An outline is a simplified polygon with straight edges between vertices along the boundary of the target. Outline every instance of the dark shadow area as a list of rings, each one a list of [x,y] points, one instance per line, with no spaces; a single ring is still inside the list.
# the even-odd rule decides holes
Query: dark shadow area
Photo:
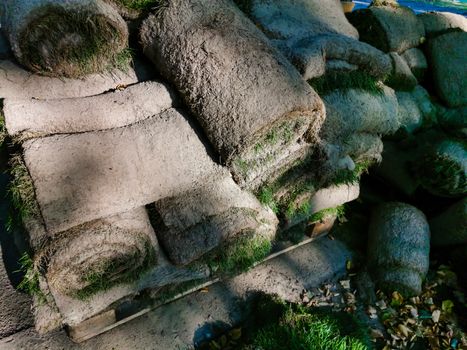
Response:
[[[7,147],[1,147],[0,150],[0,243],[2,254],[3,263],[9,279],[13,287],[16,288],[24,278],[24,273],[21,269],[21,265],[19,261],[24,252],[28,251],[28,246],[25,232],[22,227],[12,227],[9,232],[7,229],[7,224],[10,215],[14,215],[14,209],[8,197],[8,185],[10,181],[10,177],[7,172],[8,165],[8,161],[11,149]]]

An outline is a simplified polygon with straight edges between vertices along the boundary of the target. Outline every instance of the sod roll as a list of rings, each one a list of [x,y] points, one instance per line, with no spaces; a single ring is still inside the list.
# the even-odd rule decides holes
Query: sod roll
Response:
[[[127,45],[128,37],[128,29],[125,22],[113,7],[99,0],[4,0],[2,8],[2,26],[6,32],[15,56],[20,63],[32,71],[54,76],[78,77],[87,74],[102,71],[110,64],[119,60],[118,56]]]
[[[359,133],[351,134],[348,138],[344,139],[340,146],[344,155],[348,155],[356,162],[379,162],[382,160],[383,144],[381,137],[377,134],[365,133]]]
[[[243,186],[254,187],[263,181],[270,171],[291,164],[300,152],[317,133],[324,118],[323,105],[317,94],[309,87],[290,63],[272,47],[269,41],[255,26],[230,0],[174,0],[144,22],[141,31],[141,40],[145,53],[165,77],[172,82],[182,95],[186,104],[198,120],[223,162],[229,165],[237,181]]]
[[[152,78],[152,74],[148,74],[136,70],[132,68],[124,71],[116,69],[105,73],[99,73],[88,75],[81,79],[74,79],[55,77],[41,76],[27,71],[11,61],[7,60],[0,60],[0,98],[23,99],[55,99],[85,97],[100,94],[118,87],[132,84]]]
[[[277,219],[271,211],[264,208],[252,194],[241,190],[229,175],[222,172],[219,176],[211,179],[206,183],[201,184],[193,190],[183,193],[179,196],[164,199],[156,203],[156,209],[161,219],[162,224],[158,231],[158,237],[169,257],[175,264],[182,265],[192,262],[212,250],[218,247],[224,242],[233,240],[243,235],[260,235],[272,240],[274,237],[277,225]]]
[[[368,256],[369,260],[369,266],[378,287],[388,293],[397,291],[406,296],[412,296],[420,294],[423,281],[428,271],[429,265],[430,237],[430,231],[428,223],[424,214],[416,208],[405,203],[391,202],[378,206],[372,215],[369,228]]]
[[[340,144],[353,134],[357,132],[378,135],[392,134],[399,128],[400,124],[397,116],[398,108],[398,102],[394,91],[384,85],[379,92],[372,92],[356,89],[342,89],[333,91],[323,97],[326,106],[327,116],[320,134],[321,138],[330,143],[335,144]]]
[[[423,43],[423,39],[425,35],[425,29],[422,21],[417,17],[412,9],[404,6],[372,6],[367,8],[354,11],[348,15],[349,21],[358,29],[361,40],[385,52],[394,52],[401,53],[411,48],[416,47]]]
[[[107,218],[98,220],[73,228],[57,239],[47,248],[48,252],[47,257],[48,262],[46,275],[49,286],[53,293],[84,299],[89,297],[98,292],[103,291],[122,283],[131,283],[135,281],[145,272],[156,264],[157,243],[155,235],[143,206],[138,209]]]
[[[349,65],[366,72],[376,77],[382,77],[390,72],[391,64],[389,58],[377,49],[367,44],[358,41],[358,32],[346,19],[340,1],[336,0],[293,0],[289,1],[277,0],[253,0],[247,11],[252,19],[301,72],[306,80],[321,76],[326,72],[327,62],[335,60],[342,61]]]
[[[421,156],[414,161],[413,168],[422,186],[432,194],[444,197],[457,197],[467,194],[467,146],[463,140],[435,135],[431,138],[429,133],[419,136],[423,143],[426,147]]]
[[[47,284],[41,284],[41,291],[48,296],[46,306],[56,306],[61,316],[61,323],[68,325],[75,325],[107,310],[112,305],[118,305],[144,290],[155,289],[168,285],[209,277],[209,270],[203,264],[195,268],[178,268],[170,264],[158,245],[155,233],[150,223],[145,207],[139,208],[74,227],[52,240],[50,244],[36,253],[36,259],[44,268],[41,277]],[[42,325],[45,319],[38,320]]]
[[[7,129],[10,136],[17,137],[42,137],[47,135],[56,134],[76,133],[109,129],[121,127],[133,124],[158,114],[174,106],[173,93],[162,83],[153,81],[132,85],[123,90],[119,90],[101,95],[84,98],[75,98],[44,100],[8,99],[4,101],[4,112]]]
[[[34,183],[36,196],[48,233],[52,235],[89,221],[112,215],[145,205],[190,189],[195,182],[210,176],[219,168],[208,154],[206,147],[185,116],[173,108],[158,115],[125,127],[84,133],[57,135],[26,141],[23,145],[26,165]]]

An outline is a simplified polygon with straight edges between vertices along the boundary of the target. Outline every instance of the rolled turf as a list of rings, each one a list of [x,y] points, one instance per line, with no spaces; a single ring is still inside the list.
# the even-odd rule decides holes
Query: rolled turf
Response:
[[[145,53],[165,77],[172,82],[182,95],[186,104],[199,121],[205,133],[224,163],[229,166],[236,180],[244,187],[256,187],[279,168],[285,167],[301,156],[300,150],[304,149],[316,135],[324,118],[323,105],[317,94],[309,87],[290,63],[272,47],[268,40],[242,12],[229,0],[174,0],[144,22],[141,31],[141,40]]]
[[[158,236],[170,259],[177,264],[187,264],[199,258],[210,251],[218,247],[224,242],[234,240],[243,235],[262,236],[270,240],[274,238],[277,226],[277,219],[271,211],[263,207],[253,195],[241,189],[224,170],[218,177],[214,177],[200,186],[177,197],[166,198],[156,203],[156,208],[161,218],[162,224],[159,231]]]
[[[111,64],[117,62],[122,51],[127,47],[128,35],[128,29],[126,23],[114,8],[100,0],[5,0],[2,7],[2,23],[11,45],[12,50],[17,60],[29,70],[52,76],[78,77],[88,74],[102,71]]]
[[[388,74],[391,69],[391,63],[388,57],[381,51],[365,43],[358,41],[358,31],[346,20],[340,0],[295,0],[291,1],[275,0],[252,0],[246,11],[252,19],[258,26],[297,68],[307,80],[323,75],[327,69],[332,68],[328,63],[335,60],[346,63],[347,67],[364,71],[376,77],[381,78]]]

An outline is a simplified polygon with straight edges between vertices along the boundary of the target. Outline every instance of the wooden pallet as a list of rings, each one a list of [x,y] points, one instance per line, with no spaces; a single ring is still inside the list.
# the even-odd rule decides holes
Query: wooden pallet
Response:
[[[75,326],[67,327],[67,331],[70,338],[77,343],[83,342],[148,313],[162,306],[180,299],[195,292],[199,291],[212,285],[220,281],[220,278],[211,278],[213,279],[201,281],[198,285],[163,300],[159,299],[152,299],[145,296],[138,296],[132,300],[123,302],[111,309],[88,319]],[[276,251],[261,261],[256,263],[253,267],[257,266],[277,257],[292,251],[300,247],[310,243],[329,232],[333,226],[335,218],[330,218],[323,222],[317,223],[310,229],[309,237],[296,244],[283,244],[277,247]]]

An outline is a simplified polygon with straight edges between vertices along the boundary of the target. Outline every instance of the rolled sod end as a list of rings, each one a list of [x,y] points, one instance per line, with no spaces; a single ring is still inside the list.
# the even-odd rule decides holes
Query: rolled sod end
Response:
[[[47,258],[48,262],[46,276],[50,288],[55,297],[59,295],[82,300],[86,300],[99,292],[104,292],[120,284],[134,284],[145,273],[157,264],[157,256],[158,246],[154,232],[150,226],[145,209],[136,210],[81,225],[66,232],[62,238],[56,240],[48,249]]]
[[[445,139],[434,143],[434,145],[426,151],[426,153],[415,162],[414,167],[415,172],[419,177],[422,186],[432,194],[444,197],[455,197],[467,194],[467,148],[466,143],[455,139]]]
[[[112,66],[124,65],[129,59],[125,49],[128,43],[128,29],[126,23],[114,8],[100,0],[5,0],[3,7],[3,16],[2,21],[16,59],[31,71],[51,76],[61,76],[74,78],[97,72],[101,72]]]
[[[416,208],[407,204],[396,202],[383,203],[375,209],[371,219],[369,229],[368,256],[368,265],[378,287],[389,294],[396,290],[406,296],[420,295],[423,281],[428,271],[429,265],[430,239],[430,231],[428,223],[424,214]]]
[[[324,120],[324,106],[318,95],[302,78],[297,70],[272,45],[264,35],[230,0],[173,0],[157,14],[151,14],[142,24],[140,38],[144,52],[161,73],[180,93],[186,105],[198,121],[221,161],[231,169],[242,188],[258,188],[269,175],[292,164],[313,142]]]
[[[192,190],[182,193],[178,196],[163,199],[157,202],[155,206],[157,213],[154,218],[158,219],[158,237],[161,244],[172,263],[179,265],[185,265],[193,262],[209,252],[217,249],[228,241],[235,241],[237,237],[241,237],[247,232],[254,236],[263,236],[271,239],[275,236],[278,220],[272,211],[263,207],[253,195],[240,189],[227,172],[223,171],[209,179],[204,180],[203,184]]]

